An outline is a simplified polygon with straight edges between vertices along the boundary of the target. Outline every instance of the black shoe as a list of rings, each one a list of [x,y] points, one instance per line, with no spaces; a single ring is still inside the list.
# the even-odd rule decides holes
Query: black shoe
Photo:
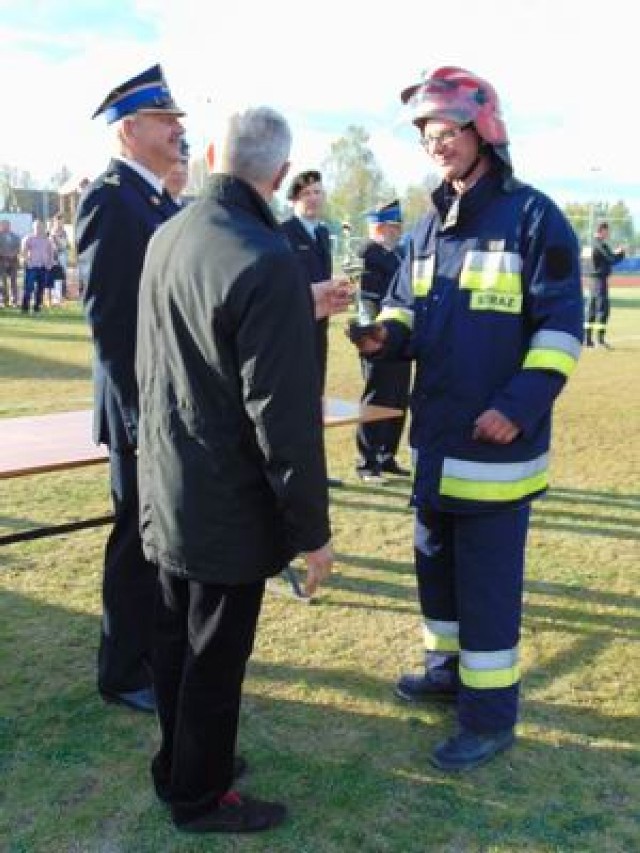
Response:
[[[604,340],[599,340],[597,345],[599,349],[600,348],[610,351],[612,351],[614,348],[611,344]]]
[[[411,477],[411,471],[400,466],[395,459],[392,458],[379,463],[379,470],[385,473],[401,477]]]
[[[156,758],[152,763],[152,775],[155,791],[158,798],[165,804],[170,805],[172,801],[170,791],[169,774],[165,772],[161,773]],[[233,760],[232,780],[235,782],[242,778],[248,771],[248,764],[245,758],[240,755],[236,755]]]
[[[359,478],[365,483],[380,484],[384,484],[385,480],[380,471],[379,467],[376,465],[367,465],[365,466],[357,467],[356,472]]]
[[[282,824],[288,812],[283,804],[261,800],[229,791],[225,796],[221,798],[217,807],[211,811],[197,818],[184,822],[176,821],[176,826],[182,831],[194,833],[246,833],[267,830]]]
[[[426,702],[430,701],[455,702],[458,694],[458,675],[450,669],[443,667],[437,667],[426,671],[422,674],[405,674],[401,676],[396,685],[394,691],[396,696],[408,702]]]
[[[463,771],[470,770],[490,761],[493,757],[512,746],[515,740],[514,728],[510,728],[492,733],[480,734],[462,727],[457,733],[436,747],[431,756],[431,763],[443,771]]]
[[[100,695],[105,702],[113,704],[121,704],[133,710],[146,713],[156,713],[156,702],[154,692],[152,688],[144,688],[139,690],[119,693],[113,693],[101,690]]]
[[[330,488],[336,488],[343,487],[344,484],[342,480],[335,478],[327,477],[327,486]]]

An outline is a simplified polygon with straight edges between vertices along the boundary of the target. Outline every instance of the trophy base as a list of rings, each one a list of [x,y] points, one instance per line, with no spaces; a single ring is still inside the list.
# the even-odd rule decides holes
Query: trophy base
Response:
[[[378,326],[375,322],[373,322],[366,324],[360,324],[355,318],[348,321],[348,328],[347,333],[350,340],[356,342],[366,337],[370,337]]]

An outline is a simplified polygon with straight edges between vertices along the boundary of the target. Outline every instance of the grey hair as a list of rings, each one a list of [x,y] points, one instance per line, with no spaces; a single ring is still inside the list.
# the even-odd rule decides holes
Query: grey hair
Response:
[[[271,180],[288,160],[292,142],[292,135],[289,125],[283,116],[269,107],[261,106],[234,113],[228,119],[222,148],[220,166],[215,170],[241,178],[252,184],[259,184]]]

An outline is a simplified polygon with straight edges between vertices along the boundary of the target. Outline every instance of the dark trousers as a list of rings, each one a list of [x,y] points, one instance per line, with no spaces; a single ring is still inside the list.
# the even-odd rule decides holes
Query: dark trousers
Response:
[[[48,270],[44,267],[29,267],[25,269],[24,287],[21,310],[27,313],[30,307],[31,301],[35,291],[34,306],[34,311],[39,311],[42,305],[44,288],[46,287],[48,280]]]
[[[602,277],[598,278],[592,278],[589,282],[586,309],[586,326],[589,338],[594,331],[598,333],[602,339],[604,335],[610,314],[610,303],[608,283],[608,277]]]
[[[188,821],[212,809],[231,786],[242,688],[246,664],[251,654],[265,586],[264,581],[243,585],[231,586],[184,579],[160,569],[155,614],[153,672],[161,734],[161,746],[152,763],[152,774],[157,791],[164,800],[171,802],[174,819],[178,822]]]
[[[4,293],[4,302],[7,306],[11,301],[16,306],[18,302],[18,288],[17,284],[18,262],[17,260],[5,258],[0,258],[0,280]]]
[[[381,421],[360,424],[357,431],[356,440],[362,465],[368,468],[386,460],[394,458],[397,452],[406,418],[411,370],[410,362],[394,361],[382,362],[372,362],[361,358],[362,375],[365,383],[361,398],[362,403],[402,409],[405,413],[402,417]]]
[[[328,320],[325,318],[316,321],[315,331],[316,337],[316,355],[320,379],[321,395],[324,396],[325,390],[328,361]]]
[[[530,509],[528,505],[514,510],[468,514],[444,513],[428,509],[418,511],[416,521],[416,570],[421,608],[425,621],[426,652],[439,650],[433,638],[440,631],[452,641],[457,635],[461,665],[468,655],[480,669],[473,674],[479,683],[471,687],[462,670],[458,709],[459,722],[464,726],[477,732],[491,732],[516,725],[520,676],[513,676],[516,667],[505,662],[511,653],[517,656],[521,622],[525,548]],[[488,653],[485,665],[477,653]],[[505,686],[491,686],[502,680]],[[494,656],[499,662],[490,662]]]
[[[100,691],[115,693],[132,691],[151,686],[151,643],[155,594],[157,584],[155,567],[144,559],[139,531],[138,491],[137,484],[137,459],[134,453],[110,451],[110,468],[112,497],[115,514],[115,521],[107,541],[105,552],[102,596],[103,602],[103,617],[98,659],[98,686]]]

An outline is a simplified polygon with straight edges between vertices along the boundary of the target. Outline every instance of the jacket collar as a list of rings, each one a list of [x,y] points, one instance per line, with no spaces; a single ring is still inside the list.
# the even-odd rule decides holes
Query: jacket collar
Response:
[[[125,165],[142,177],[145,181],[151,185],[158,195],[160,195],[164,188],[163,180],[141,164],[134,160],[122,156],[115,158],[117,161]]]
[[[500,192],[512,192],[523,186],[518,180],[498,167],[494,167],[485,174],[465,193],[459,195],[450,183],[443,181],[432,194],[432,201],[440,216],[443,230],[463,224],[473,218],[479,210],[483,209],[490,197]]]
[[[163,215],[168,216],[176,212],[178,208],[167,192],[163,190],[161,181],[159,192],[141,172],[126,161],[119,158],[113,158],[110,163],[106,175],[103,179],[105,183],[120,183],[120,178],[129,185],[135,186],[138,192],[151,204],[153,208],[159,210]]]
[[[270,228],[277,230],[278,224],[270,207],[260,194],[250,185],[240,178],[226,174],[214,174],[209,180],[205,193],[206,196],[225,206],[239,207],[251,215],[260,219]]]

